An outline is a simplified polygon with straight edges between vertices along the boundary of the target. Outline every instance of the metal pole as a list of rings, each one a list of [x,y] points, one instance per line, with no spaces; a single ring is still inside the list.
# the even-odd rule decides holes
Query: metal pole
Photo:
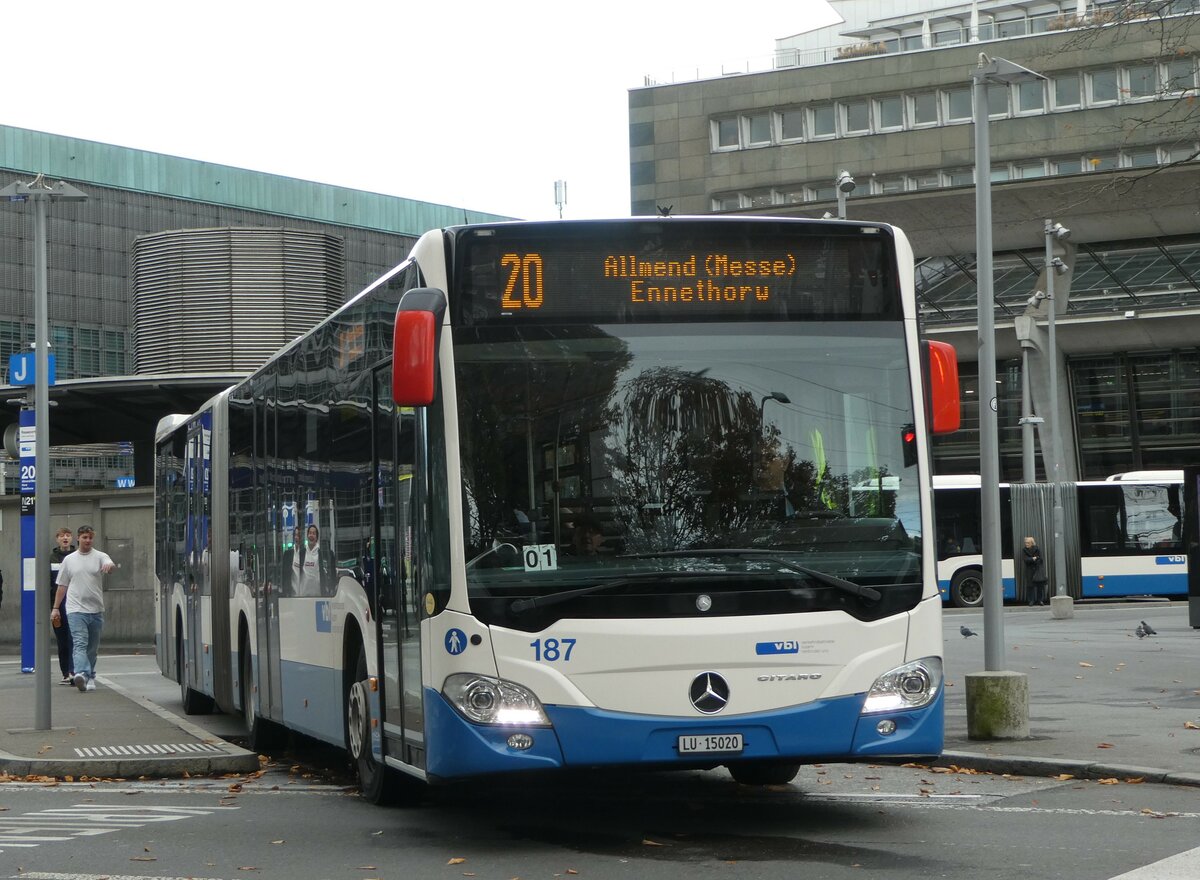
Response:
[[[1022,375],[1023,379],[1022,398],[1022,416],[1021,421],[1023,480],[1026,484],[1036,482],[1036,470],[1034,432],[1034,424],[1032,420],[1031,391],[1031,384],[1029,372],[1029,348],[1022,347]]]
[[[846,209],[847,195],[840,187],[837,187],[838,219],[846,219]]]
[[[48,335],[47,213],[50,191],[29,193],[34,207],[35,379],[35,486],[34,509],[35,571],[35,689],[37,696],[35,710],[35,730],[51,729],[49,626],[50,585],[49,580],[49,489],[50,475],[48,438],[50,430],[48,387],[49,374]]]
[[[1048,320],[1049,391],[1053,428],[1052,446],[1053,450],[1052,474],[1050,478],[1053,482],[1053,508],[1052,519],[1055,587],[1054,596],[1066,596],[1066,566],[1064,532],[1064,514],[1062,504],[1062,478],[1063,454],[1062,431],[1063,427],[1058,392],[1058,354],[1056,344],[1056,299],[1054,293],[1055,268],[1053,253],[1054,227],[1051,219],[1046,219],[1044,229],[1047,297],[1049,301]]]
[[[1004,647],[1002,582],[1000,576],[1001,556],[998,429],[995,343],[990,164],[990,143],[988,125],[987,80],[978,69],[973,77],[973,118],[975,141],[978,318],[978,395],[980,434],[981,513],[984,604],[984,655],[986,672],[1003,670]]]

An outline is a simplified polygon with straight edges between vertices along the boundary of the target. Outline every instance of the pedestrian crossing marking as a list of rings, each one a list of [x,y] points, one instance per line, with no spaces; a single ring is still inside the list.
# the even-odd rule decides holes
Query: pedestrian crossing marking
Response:
[[[89,758],[106,757],[151,756],[205,754],[224,754],[223,749],[219,746],[207,743],[180,743],[175,744],[162,744],[99,746],[75,748],[76,756]]]

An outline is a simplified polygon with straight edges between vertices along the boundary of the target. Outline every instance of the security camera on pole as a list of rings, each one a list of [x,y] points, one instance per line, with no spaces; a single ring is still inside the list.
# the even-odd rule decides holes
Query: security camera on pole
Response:
[[[845,170],[840,170],[835,181],[838,203],[838,219],[846,219],[846,203],[848,194],[854,191],[856,184],[849,172]]]

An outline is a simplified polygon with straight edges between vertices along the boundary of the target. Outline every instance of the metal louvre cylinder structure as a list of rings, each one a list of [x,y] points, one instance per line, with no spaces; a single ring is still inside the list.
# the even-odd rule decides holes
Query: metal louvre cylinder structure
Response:
[[[136,238],[131,253],[134,373],[143,374],[194,372],[250,372],[290,341],[306,332],[343,303],[345,284],[344,242],[340,237],[318,232],[281,228],[226,228],[174,230]]]
[[[1054,544],[1052,538],[1053,508],[1053,483],[1012,483],[1009,489],[1011,498],[1013,558],[1018,600],[1025,601],[1029,590],[1023,560],[1023,538],[1028,535],[1034,537],[1043,554],[1045,568],[1049,576],[1055,571]],[[1079,600],[1082,596],[1080,549],[1080,526],[1078,512],[1078,490],[1076,484],[1064,481],[1061,485],[1064,518],[1064,550],[1066,557],[1066,594]],[[1052,582],[1049,595],[1054,595]]]

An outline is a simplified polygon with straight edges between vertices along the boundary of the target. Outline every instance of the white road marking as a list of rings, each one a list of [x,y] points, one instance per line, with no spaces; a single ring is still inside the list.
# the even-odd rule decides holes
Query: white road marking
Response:
[[[1200,876],[1200,848],[1195,848],[1135,869],[1112,878],[1109,880],[1194,880]]]
[[[73,749],[79,757],[101,757],[124,756],[155,755],[187,753],[212,753],[223,754],[223,748],[207,743],[180,743],[172,744],[130,745],[82,747]]]
[[[64,842],[73,838],[90,837],[159,822],[168,822],[200,817],[221,811],[238,810],[236,806],[183,807],[163,806],[78,804],[69,807],[51,808],[34,813],[0,817],[0,854],[8,848],[26,848],[47,843]]]

